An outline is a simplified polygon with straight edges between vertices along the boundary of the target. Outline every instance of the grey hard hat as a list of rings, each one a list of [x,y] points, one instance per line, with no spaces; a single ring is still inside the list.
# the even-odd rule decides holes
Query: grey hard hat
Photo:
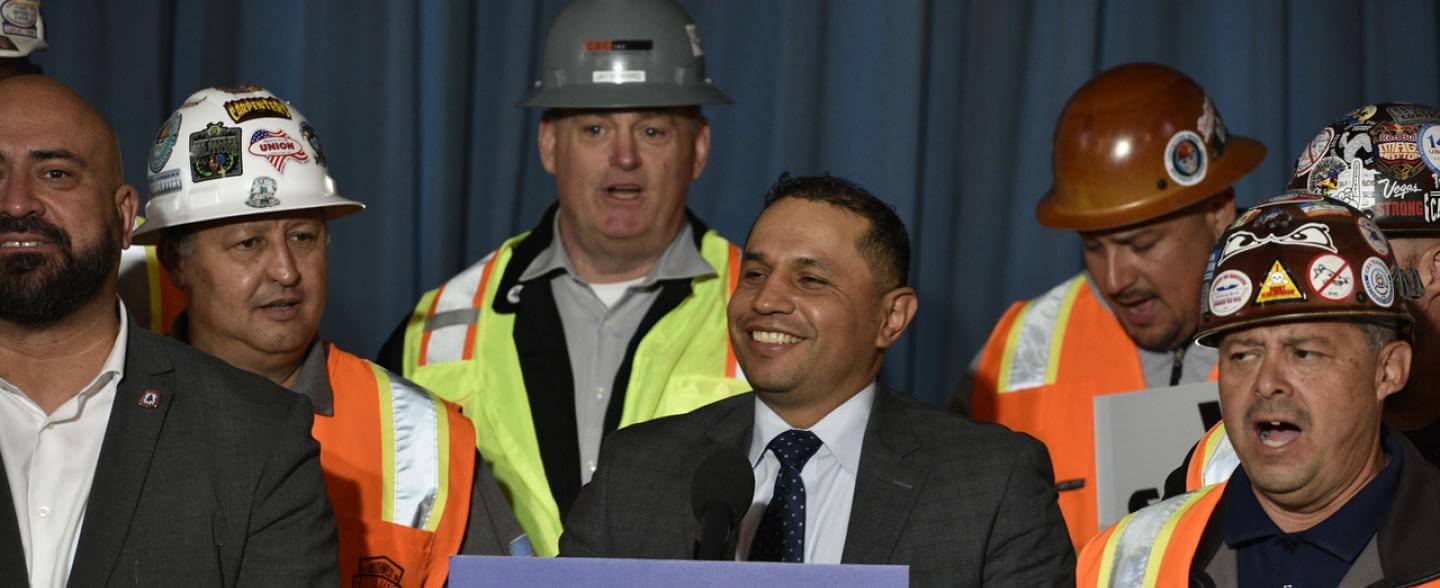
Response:
[[[732,100],[713,86],[706,76],[704,58],[697,27],[686,11],[672,0],[576,0],[563,9],[549,31],[544,54],[541,79],[517,106],[551,108],[617,108],[682,106],[706,104],[731,104]]]

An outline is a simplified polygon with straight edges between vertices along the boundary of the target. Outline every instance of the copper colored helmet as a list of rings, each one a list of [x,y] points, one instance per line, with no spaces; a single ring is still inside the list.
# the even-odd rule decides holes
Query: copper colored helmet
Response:
[[[1267,152],[1262,144],[1250,138],[1229,135],[1212,101],[1197,83],[1174,69],[1158,64],[1141,63],[1124,65],[1102,72],[1080,88],[1069,100],[1058,121],[1053,142],[1052,162],[1054,185],[1037,206],[1036,215],[1040,224],[1058,229],[1097,230],[1119,227],[1149,220],[1199,202],[1225,188],[1256,167]]]
[[[1289,193],[1263,202],[1246,211],[1222,234],[1210,257],[1201,291],[1202,313],[1197,342],[1215,348],[1225,333],[1268,324],[1320,320],[1392,321],[1406,338],[1413,320],[1400,298],[1395,278],[1397,267],[1387,240],[1375,223],[1358,210],[1337,200],[1304,193]]]
[[[1405,103],[1382,103],[1364,106],[1323,128],[1298,156],[1288,188],[1329,196],[1343,201],[1369,214],[1388,236],[1440,234],[1440,163],[1440,111],[1427,106]]]

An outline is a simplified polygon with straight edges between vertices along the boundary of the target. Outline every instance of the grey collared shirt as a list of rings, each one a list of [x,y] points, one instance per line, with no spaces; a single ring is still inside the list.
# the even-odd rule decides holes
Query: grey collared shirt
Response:
[[[716,274],[717,270],[704,259],[695,243],[692,226],[687,222],[644,279],[628,289],[614,305],[607,308],[587,283],[576,274],[562,243],[559,225],[561,215],[557,214],[552,227],[553,240],[527,267],[520,277],[522,283],[554,272],[551,287],[562,325],[573,379],[580,466],[581,484],[588,484],[595,469],[612,387],[630,341],[638,329],[639,324],[658,296],[662,280],[683,279]]]

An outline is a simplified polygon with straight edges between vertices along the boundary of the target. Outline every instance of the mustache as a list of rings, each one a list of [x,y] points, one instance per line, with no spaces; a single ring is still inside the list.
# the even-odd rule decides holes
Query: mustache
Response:
[[[1116,304],[1125,305],[1140,302],[1156,297],[1156,293],[1151,290],[1132,287],[1111,296]]]
[[[51,241],[64,250],[68,250],[71,245],[69,234],[62,229],[45,221],[34,214],[29,214],[23,217],[17,218],[6,215],[0,215],[0,233],[32,233],[40,235]]]
[[[1245,413],[1245,420],[1247,424],[1255,421],[1259,414],[1263,414],[1270,419],[1287,421],[1305,430],[1309,430],[1311,422],[1311,416],[1307,409],[1289,398],[1277,396],[1266,398],[1259,398],[1255,403],[1248,407]]]

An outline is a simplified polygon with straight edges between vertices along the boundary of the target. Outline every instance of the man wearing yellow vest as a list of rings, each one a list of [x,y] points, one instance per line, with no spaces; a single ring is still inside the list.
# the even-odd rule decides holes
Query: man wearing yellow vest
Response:
[[[1434,360],[1440,352],[1440,175],[1440,110],[1413,103],[1381,103],[1362,106],[1323,128],[1299,154],[1288,188],[1336,198],[1366,213],[1389,241],[1401,270],[1395,280],[1398,294],[1415,317],[1413,370],[1406,388],[1388,399],[1385,406],[1385,422],[1405,434],[1427,460],[1440,466],[1440,363]],[[1185,488],[1167,489],[1167,497],[1225,480],[1238,462],[1221,423],[1207,432],[1181,466],[1185,474]]]
[[[1204,381],[1213,378],[1215,352],[1190,345],[1199,317],[1196,294],[1211,243],[1235,217],[1232,183],[1254,168],[1265,155],[1264,146],[1249,138],[1229,135],[1215,107],[1201,87],[1178,71],[1156,64],[1128,64],[1101,73],[1074,93],[1059,118],[1053,146],[1054,189],[1037,205],[1037,220],[1048,227],[1078,231],[1083,242],[1086,271],[1033,300],[1013,304],[999,321],[978,359],[971,394],[971,414],[1033,435],[1046,444],[1054,462],[1061,506],[1074,544],[1080,546],[1098,531],[1093,422],[1093,397]]]
[[[532,230],[505,241],[497,250],[423,296],[380,353],[380,362],[458,404],[476,424],[478,443],[540,555],[556,555],[563,517],[595,468],[602,436],[620,427],[690,410],[750,389],[739,376],[726,333],[725,309],[738,274],[738,249],[685,210],[687,187],[705,169],[711,133],[699,105],[731,102],[706,79],[700,39],[692,19],[671,0],[576,0],[562,11],[548,33],[541,78],[520,106],[544,108],[538,134],[541,162],[556,179],[558,201]]]
[[[157,245],[166,270],[191,303],[176,322],[173,335],[238,367],[263,376],[308,398],[316,414],[312,432],[321,445],[320,460],[338,525],[342,585],[442,586],[448,575],[448,558],[458,553],[483,554],[529,553],[528,543],[474,445],[473,427],[457,408],[392,373],[321,340],[317,334],[327,295],[327,220],[361,211],[363,205],[338,195],[317,135],[301,112],[261,88],[209,88],[193,94],[165,123],[150,159],[161,164],[150,175],[149,221],[134,231],[135,242]]]
[[[1404,435],[1381,423],[1386,399],[1405,386],[1411,365],[1410,316],[1392,277],[1398,269],[1388,243],[1370,218],[1339,201],[1297,191],[1259,204],[1223,235],[1201,291],[1203,313],[1198,342],[1219,348],[1220,401],[1227,434],[1242,464],[1228,480],[1135,511],[1083,548],[1076,577],[1080,586],[1391,586],[1440,585],[1440,471],[1429,465]]]

